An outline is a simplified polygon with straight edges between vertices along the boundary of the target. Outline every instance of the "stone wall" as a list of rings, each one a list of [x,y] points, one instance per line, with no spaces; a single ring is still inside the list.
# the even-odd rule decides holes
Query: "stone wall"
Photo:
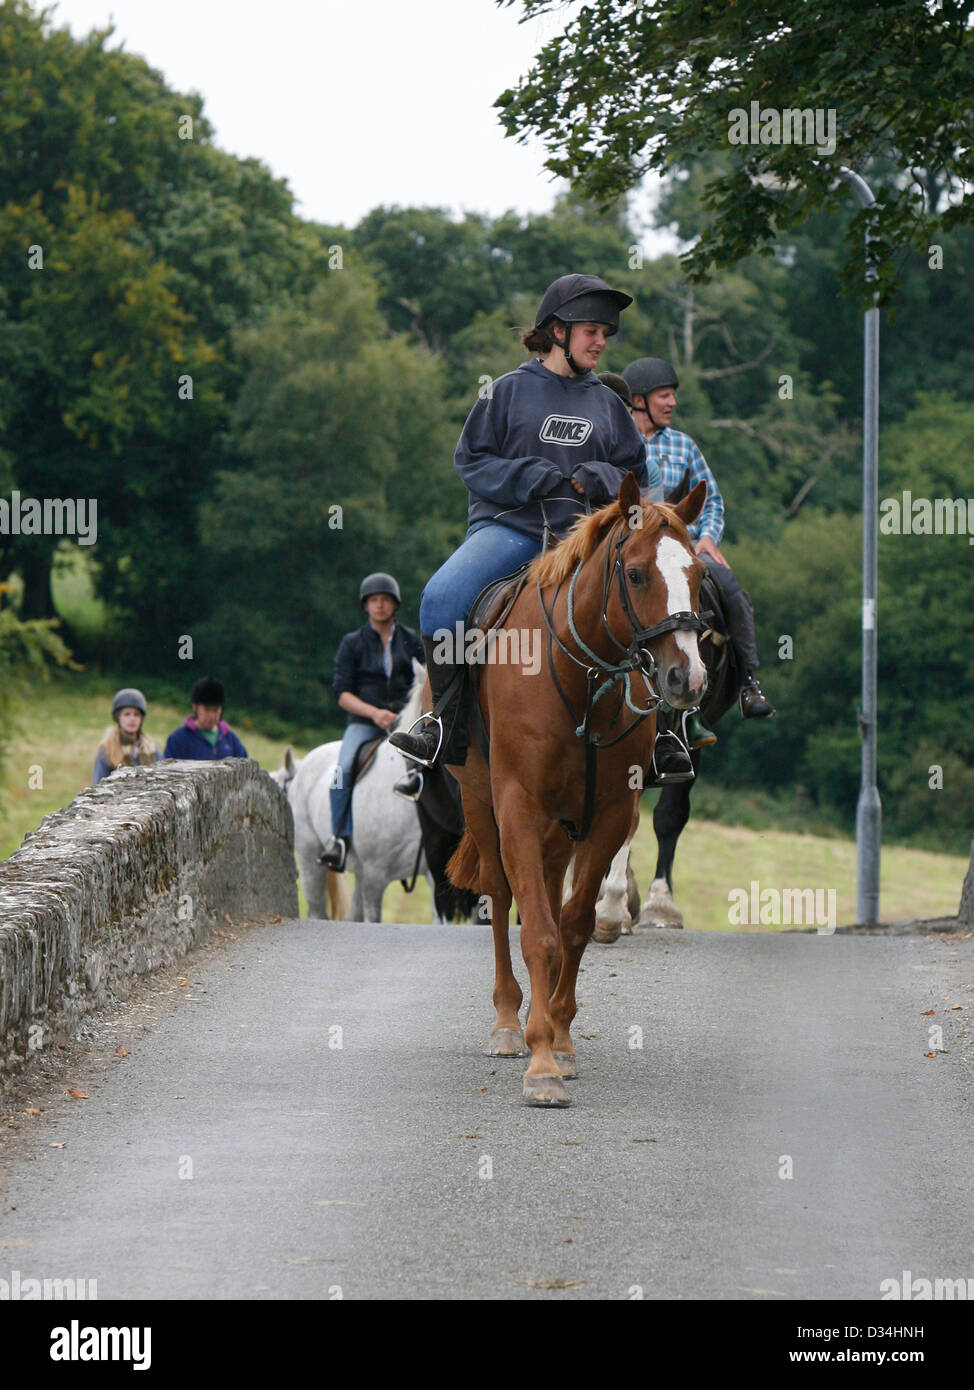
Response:
[[[292,816],[283,792],[253,761],[236,759],[219,762],[168,761],[155,767],[122,769],[50,816],[0,868],[0,1078],[22,1065],[32,1052],[68,1037],[84,1013],[128,992],[135,979],[183,955],[218,923],[270,916],[298,916]]]

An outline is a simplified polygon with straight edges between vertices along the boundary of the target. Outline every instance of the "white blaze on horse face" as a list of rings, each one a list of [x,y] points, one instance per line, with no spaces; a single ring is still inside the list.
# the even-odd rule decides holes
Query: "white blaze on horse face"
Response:
[[[674,536],[664,536],[658,544],[656,554],[657,567],[667,588],[667,616],[691,610],[690,588],[687,573],[694,563],[694,558]],[[689,680],[694,689],[701,687],[706,679],[706,672],[699,651],[696,632],[677,630],[674,634],[677,645],[687,658]]]

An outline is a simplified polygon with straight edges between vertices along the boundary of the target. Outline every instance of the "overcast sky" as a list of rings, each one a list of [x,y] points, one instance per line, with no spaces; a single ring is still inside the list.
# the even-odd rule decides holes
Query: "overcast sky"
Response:
[[[441,205],[457,212],[547,211],[559,187],[543,167],[544,152],[538,143],[524,147],[503,136],[492,102],[527,69],[535,52],[565,21],[556,11],[519,26],[520,7],[499,9],[493,0],[60,0],[53,21],[79,36],[114,19],[114,43],[145,57],[177,91],[199,90],[220,147],[240,156],[257,156],[290,184],[301,216],[351,226],[376,205]],[[645,250],[672,249],[670,242],[644,236]]]

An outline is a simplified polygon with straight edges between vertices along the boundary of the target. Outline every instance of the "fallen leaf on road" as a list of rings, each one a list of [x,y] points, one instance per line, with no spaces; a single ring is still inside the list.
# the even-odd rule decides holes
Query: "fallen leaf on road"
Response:
[[[25,1109],[24,1113],[30,1115],[40,1115],[42,1112],[41,1108],[37,1107],[29,1107]]]
[[[87,1093],[79,1089],[69,1089],[68,1094],[77,1099],[88,1099]]]
[[[580,1146],[581,1141],[572,1139],[555,1139],[551,1142],[558,1144],[569,1146]]]
[[[459,1134],[458,1138],[463,1139],[481,1139],[485,1137],[478,1133]]]
[[[188,979],[184,976],[180,976],[177,980],[178,985],[181,987],[188,987],[189,983]]]
[[[935,1058],[938,1054],[935,1052],[927,1052],[922,1055],[927,1058]]]
[[[519,1280],[515,1282],[534,1288],[543,1289],[568,1289],[582,1287],[586,1281],[580,1280],[566,1280],[559,1277],[553,1278],[543,1278],[539,1280]]]
[[[952,1010],[961,1010],[966,1007],[960,1004],[956,1004],[952,1006]]]
[[[49,1146],[56,1149],[65,1149],[66,1145],[63,1141],[62,1143],[51,1143]]]
[[[129,1054],[127,1049],[123,1046],[120,1045],[115,1048],[115,1053],[120,1056],[128,1056]]]
[[[935,1012],[934,1008],[929,1010],[925,1011],[920,1016],[932,1016]]]

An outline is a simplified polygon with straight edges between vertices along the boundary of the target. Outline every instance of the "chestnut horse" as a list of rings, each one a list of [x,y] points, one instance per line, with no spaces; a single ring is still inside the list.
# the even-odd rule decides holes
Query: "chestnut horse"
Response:
[[[577,1011],[575,988],[581,958],[594,929],[596,897],[609,865],[630,831],[642,777],[651,760],[656,730],[655,708],[661,696],[676,708],[700,704],[707,678],[697,645],[699,590],[703,567],[694,554],[686,528],[702,509],[706,488],[702,482],[676,506],[644,504],[633,474],[625,475],[617,500],[578,522],[566,538],[532,562],[527,582],[503,624],[510,631],[541,631],[548,653],[537,672],[517,661],[481,667],[477,699],[489,742],[489,760],[473,738],[465,766],[452,769],[460,782],[467,830],[449,866],[452,882],[487,897],[494,937],[496,1020],[485,1052],[494,1056],[531,1056],[523,1081],[524,1100],[537,1106],[564,1106],[571,1102],[563,1081],[578,1075],[570,1027]],[[531,1003],[524,1033],[518,1017],[523,995],[512,970],[508,921],[513,894],[522,917],[521,948],[530,979]],[[562,904],[563,879],[575,852],[572,895]]]

